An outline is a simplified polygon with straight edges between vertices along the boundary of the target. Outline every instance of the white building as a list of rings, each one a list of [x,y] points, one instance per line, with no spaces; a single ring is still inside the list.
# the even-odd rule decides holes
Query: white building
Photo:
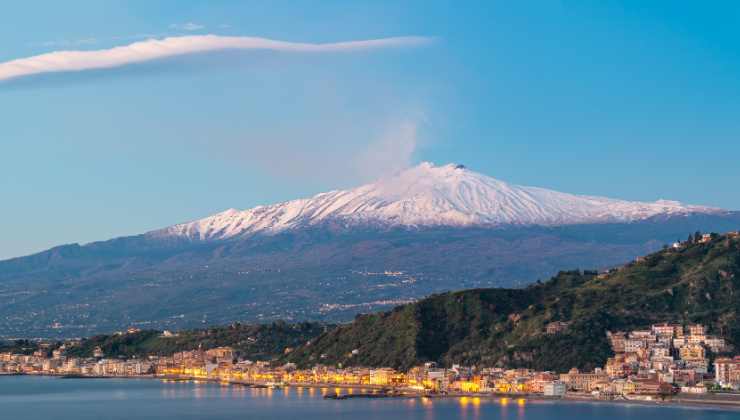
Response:
[[[626,353],[633,353],[639,350],[639,349],[643,349],[647,346],[645,340],[641,339],[627,339],[629,340],[625,340],[625,342],[624,349]]]
[[[543,390],[544,396],[561,397],[565,395],[566,391],[566,383],[559,381],[555,381],[544,384]]]

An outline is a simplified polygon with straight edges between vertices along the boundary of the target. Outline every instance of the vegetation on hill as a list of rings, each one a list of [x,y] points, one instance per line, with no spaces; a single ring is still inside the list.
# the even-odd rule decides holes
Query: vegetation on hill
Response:
[[[22,354],[29,355],[36,351],[39,347],[38,342],[33,341],[25,339],[16,339],[18,340],[6,341],[0,341],[0,353],[5,353]]]
[[[575,367],[586,369],[602,366],[611,353],[605,332],[641,328],[658,322],[704,323],[711,332],[724,336],[736,349],[740,343],[740,325],[738,321],[740,306],[740,238],[732,235],[715,235],[707,244],[693,239],[678,249],[669,248],[640,259],[608,274],[576,271],[561,272],[550,280],[524,289],[477,289],[435,295],[415,303],[398,307],[388,312],[358,316],[352,323],[336,327],[287,355],[284,359],[301,365],[324,364],[387,366],[403,369],[428,361],[447,365],[458,363],[492,366],[507,366],[562,371]],[[547,325],[554,322],[568,323],[565,331],[547,335]]]
[[[283,322],[275,322],[271,324],[234,324],[227,326],[204,329],[181,331],[166,337],[161,331],[149,330],[111,335],[100,335],[85,339],[67,349],[66,354],[70,356],[91,357],[96,347],[100,347],[106,357],[141,357],[149,355],[170,355],[176,352],[201,348],[206,349],[223,346],[230,346],[234,348],[238,356],[253,360],[269,360],[283,354],[286,348],[291,348],[301,345],[325,331],[326,326],[316,323],[304,323],[290,324]]]
[[[242,237],[221,241],[193,241],[142,235],[83,245],[67,245],[26,257],[0,262],[0,337],[51,337],[59,339],[105,334],[128,327],[132,321],[146,321],[148,328],[178,330],[204,327],[203,322],[225,325],[239,319],[248,322],[269,322],[280,319],[350,322],[360,306],[367,312],[392,308],[387,302],[420,298],[445,291],[487,287],[521,287],[536,279],[546,279],[565,267],[602,268],[620,265],[697,230],[726,231],[740,226],[740,211],[723,214],[658,217],[640,222],[559,226],[527,226],[451,228],[446,226],[407,229],[381,227],[363,228],[336,223],[269,235]],[[387,272],[403,272],[406,278],[381,274]]]
[[[350,365],[387,366],[403,369],[428,361],[448,366],[457,363],[491,366],[524,367],[546,370],[566,371],[572,367],[587,369],[602,365],[611,354],[605,331],[637,329],[659,322],[702,323],[708,326],[710,333],[724,336],[736,349],[740,349],[740,298],[740,237],[733,235],[715,236],[704,244],[698,235],[694,235],[679,248],[668,248],[606,273],[574,270],[561,272],[550,280],[521,289],[477,289],[433,295],[416,303],[400,306],[388,312],[357,316],[352,323],[331,327],[316,323],[233,324],[228,326],[182,331],[170,336],[154,330],[99,336],[68,343],[67,355],[90,357],[99,346],[107,357],[142,357],[148,355],[170,355],[178,351],[225,346],[233,346],[239,356],[255,360],[282,360],[309,366],[317,363]],[[29,354],[40,347],[35,341],[18,340],[0,344],[0,350]],[[562,331],[547,331],[548,324],[562,326]],[[45,348],[48,352],[60,344]]]

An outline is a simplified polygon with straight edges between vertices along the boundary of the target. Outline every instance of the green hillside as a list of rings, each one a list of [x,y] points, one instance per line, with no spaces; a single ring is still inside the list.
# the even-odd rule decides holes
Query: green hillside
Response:
[[[290,324],[283,322],[276,322],[271,324],[233,324],[229,326],[181,331],[174,336],[164,337],[161,331],[145,330],[129,334],[109,335],[100,335],[85,339],[67,350],[68,356],[91,357],[95,348],[99,346],[107,357],[122,357],[129,358],[133,356],[141,357],[149,355],[170,355],[176,352],[200,348],[207,349],[223,346],[232,346],[240,357],[255,360],[269,360],[282,355],[286,348],[298,346],[325,331],[326,326],[316,323],[306,323]]]
[[[589,272],[574,271],[562,272],[547,282],[522,289],[478,289],[435,295],[413,304],[398,307],[389,312],[358,316],[355,321],[326,332],[289,355],[286,359],[306,366],[318,363],[352,365],[388,366],[403,369],[428,361],[446,364],[459,363],[491,366],[495,365],[565,371],[573,367],[588,369],[602,365],[611,352],[604,332],[644,327],[655,322],[700,322],[706,324],[711,332],[723,335],[737,348],[740,343],[740,325],[737,321],[740,300],[740,238],[736,236],[716,236],[708,243],[695,242],[678,249],[665,249],[605,275]],[[566,330],[556,334],[546,334],[546,324],[556,321],[568,322]]]

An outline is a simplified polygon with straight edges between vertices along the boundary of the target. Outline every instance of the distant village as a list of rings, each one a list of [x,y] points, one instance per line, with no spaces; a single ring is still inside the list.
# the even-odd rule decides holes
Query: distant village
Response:
[[[545,397],[582,397],[613,400],[623,399],[650,400],[677,394],[702,394],[740,390],[740,356],[715,358],[711,364],[709,354],[727,354],[732,350],[722,337],[708,334],[704,325],[656,324],[647,329],[624,332],[606,332],[614,354],[603,367],[588,373],[575,369],[563,374],[525,369],[484,368],[455,365],[445,369],[430,362],[401,373],[391,368],[335,367],[317,365],[310,369],[299,369],[292,363],[276,366],[268,362],[239,360],[232,348],[226,347],[179,352],[167,357],[150,356],[144,359],[123,359],[108,358],[99,347],[90,359],[65,356],[65,346],[55,349],[49,356],[43,348],[31,355],[0,353],[0,371],[4,374],[49,375],[91,377],[150,377],[171,380],[202,380],[259,387],[301,386],[350,389],[365,388],[373,392],[424,395],[473,395],[498,394],[526,396],[537,395]],[[558,334],[568,328],[567,323],[555,322],[547,325],[547,334]]]

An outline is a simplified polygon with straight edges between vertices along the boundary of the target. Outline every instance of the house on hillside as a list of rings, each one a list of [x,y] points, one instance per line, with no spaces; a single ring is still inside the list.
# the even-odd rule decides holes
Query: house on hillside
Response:
[[[555,322],[551,322],[546,325],[546,333],[549,335],[553,335],[558,334],[567,330],[569,323],[560,321],[553,321]]]

